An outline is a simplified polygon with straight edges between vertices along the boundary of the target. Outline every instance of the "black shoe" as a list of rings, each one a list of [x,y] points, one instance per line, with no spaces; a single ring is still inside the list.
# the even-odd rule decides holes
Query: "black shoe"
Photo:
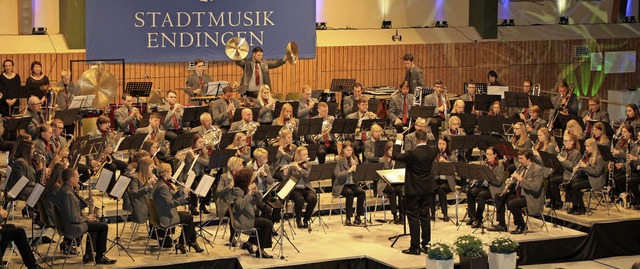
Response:
[[[206,209],[208,208],[204,207],[200,207],[200,212],[203,214],[211,214],[211,212]]]
[[[444,222],[449,222],[450,220],[450,218],[449,217],[445,215],[443,219]]]
[[[353,224],[356,226],[358,226],[362,224],[362,221],[359,216],[355,218]]]
[[[407,249],[406,250],[402,250],[402,253],[407,254],[416,255],[420,255],[421,253],[421,249],[419,248],[412,248],[414,247]]]
[[[299,219],[297,219],[296,222],[297,228],[301,228],[300,229],[304,228],[304,227],[301,220]]]
[[[502,225],[498,224],[500,225],[495,225],[491,227],[487,228],[487,231],[496,232],[507,232],[507,228],[503,225]]]
[[[172,239],[171,238],[167,238],[164,242],[163,244],[162,240],[159,240],[159,244],[162,244],[162,248],[170,248],[174,247],[174,243]]]
[[[573,214],[573,212],[578,208],[573,207],[571,209],[570,207],[567,211],[567,214]]]
[[[92,255],[84,255],[82,259],[83,264],[85,264],[93,262],[94,260]]]
[[[525,232],[526,230],[526,226],[522,225],[524,226],[517,226],[515,230],[511,231],[510,234],[521,234]]]
[[[562,209],[563,205],[563,203],[561,202],[557,202],[559,203],[555,203],[550,206],[550,208],[554,210],[561,209]]]
[[[273,256],[268,254],[269,253],[266,253],[264,249],[257,250],[255,254],[257,258],[259,258],[261,257],[265,259],[269,259],[273,258]]]
[[[466,225],[472,225],[474,223],[474,219],[470,219],[466,221]]]
[[[400,224],[400,219],[396,216],[394,216],[393,221],[393,223],[397,225],[398,224]]]
[[[199,215],[199,211],[194,207],[190,208],[190,213],[194,216],[195,216]]]
[[[108,265],[117,263],[116,262],[116,260],[114,260],[110,259],[103,255],[101,257],[97,258],[96,259],[96,264],[103,264]]]
[[[247,250],[251,255],[255,254],[255,250],[254,250],[252,245],[247,242],[246,242],[242,244],[241,249]]]
[[[198,243],[194,241],[194,242],[189,243],[188,245],[189,249],[193,248],[196,253],[200,253],[204,251],[199,245]]]
[[[353,225],[350,219],[351,218],[346,218],[345,222],[344,223],[345,226],[351,226]]]
[[[175,245],[175,250],[177,255],[178,251],[182,254],[185,254],[186,253],[186,249],[184,245],[185,244],[179,243]]]
[[[481,226],[481,222],[478,220],[476,220],[472,223],[471,228],[479,228]]]
[[[578,208],[569,213],[569,214],[576,215],[582,215],[586,214],[586,209],[581,207],[582,208]]]
[[[60,244],[60,248],[63,253],[66,254],[77,255],[78,253],[75,247],[70,247],[69,245],[65,244]]]
[[[303,222],[303,228],[309,228],[309,220],[306,220],[306,218]]]
[[[42,267],[37,264],[31,267],[27,267],[27,269],[43,269],[43,267]]]
[[[272,229],[272,236],[279,236],[279,233],[274,229]]]

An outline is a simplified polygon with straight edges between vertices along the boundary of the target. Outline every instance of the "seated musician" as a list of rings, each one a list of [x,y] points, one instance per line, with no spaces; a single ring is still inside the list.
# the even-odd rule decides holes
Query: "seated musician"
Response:
[[[32,252],[24,229],[16,227],[12,224],[4,224],[0,230],[0,259],[4,254],[6,249],[10,243],[13,243],[19,252],[21,256],[23,262],[27,269],[39,269],[43,268],[39,266]],[[8,216],[8,211],[0,207],[0,222],[4,222]]]
[[[524,122],[526,122],[526,129],[529,134],[532,135],[536,134],[539,129],[548,127],[547,126],[547,121],[543,119],[540,117],[541,111],[539,107],[540,106],[534,105],[529,110],[529,120]],[[521,118],[525,116],[524,113],[521,113]]]
[[[241,113],[242,113],[242,120],[232,123],[229,130],[230,133],[237,132],[243,132],[247,135],[246,142],[249,147],[257,145],[257,142],[252,141],[252,137],[255,132],[261,123],[253,121],[253,111],[249,108],[244,108]]]
[[[498,81],[498,76],[496,71],[492,70],[491,69],[488,73],[487,77],[488,81],[487,85],[490,86],[500,86],[504,85],[502,83]]]
[[[468,81],[466,87],[467,93],[464,94],[459,97],[461,101],[469,102],[473,102],[474,104],[471,111],[472,114],[480,115],[483,113],[480,111],[475,109],[475,98],[477,94],[479,94],[477,91],[475,82],[471,81]]]
[[[88,263],[93,261],[93,256],[91,255],[95,250],[95,264],[113,264],[117,261],[109,259],[105,256],[108,231],[109,227],[106,223],[98,222],[94,215],[82,216],[81,205],[85,202],[80,199],[78,195],[75,191],[79,186],[79,176],[77,171],[72,168],[67,168],[63,173],[63,180],[64,184],[56,194],[57,198],[54,204],[58,208],[62,222],[66,230],[72,233],[79,234],[86,232],[91,236],[91,240],[86,242],[86,253],[83,259],[83,263]]]
[[[242,159],[235,157],[230,157],[227,163],[227,172],[221,175],[219,182],[217,186],[215,195],[216,199],[215,203],[217,212],[216,213],[219,218],[222,218],[229,215],[228,209],[233,200],[232,198],[234,184],[233,179],[233,175],[244,167]],[[233,233],[233,224],[232,222],[229,228],[232,235]],[[229,242],[231,243],[233,238],[229,236]]]
[[[463,128],[461,128],[461,121],[459,117],[455,116],[451,116],[447,122],[446,130],[442,132],[441,136],[445,136],[449,138],[449,142],[451,140],[451,136],[457,136],[466,135],[466,134]]]
[[[170,152],[171,150],[169,146],[167,137],[168,131],[163,131],[161,125],[162,116],[158,113],[154,112],[149,116],[149,125],[146,127],[137,128],[136,133],[141,134],[148,134],[146,139],[151,140],[158,143],[159,149],[157,152],[149,152],[153,155],[159,159],[166,163],[172,163],[174,159],[173,156],[174,152]]]
[[[293,110],[292,106],[288,103],[285,103],[282,107],[280,114],[272,123],[272,125],[283,126],[282,129],[286,129],[292,132],[292,134],[293,134],[297,133],[299,122],[299,120],[294,117],[293,114]]]
[[[58,163],[53,167],[50,178],[45,181],[44,186],[45,188],[42,194],[41,198],[44,203],[44,209],[48,218],[48,224],[52,224],[55,225],[55,218],[53,209],[53,205],[57,198],[56,196],[58,191],[63,185],[63,174],[64,170],[68,168],[66,163]],[[60,248],[65,254],[69,253],[70,254],[77,255],[78,253],[76,247],[79,246],[80,241],[77,241],[75,246],[71,246],[72,238],[66,237],[60,244]],[[85,199],[86,202],[89,199]]]
[[[167,113],[162,124],[162,128],[166,130],[165,137],[168,140],[172,143],[177,137],[177,132],[183,128],[182,124],[182,120],[184,112],[184,106],[178,103],[177,102],[177,93],[173,90],[169,90],[166,95],[166,99],[167,103],[163,105],[158,106],[158,111],[161,112],[167,111]]]
[[[298,180],[294,189],[290,195],[290,199],[294,201],[294,210],[296,218],[296,223],[298,228],[305,228],[312,229],[309,225],[313,211],[316,205],[317,201],[316,193],[311,187],[308,181],[308,176],[310,169],[308,161],[308,151],[306,147],[302,146],[296,149],[293,161],[290,166],[285,168],[285,175],[290,175]],[[305,202],[307,203],[305,212],[303,216],[302,211]]]
[[[256,206],[261,213],[260,216],[271,221],[276,222],[280,220],[280,212],[281,208],[274,208],[269,202],[277,201],[278,198],[273,195],[273,193],[266,193],[272,187],[275,182],[274,178],[272,176],[272,171],[268,163],[268,151],[263,148],[257,148],[254,152],[254,161],[247,166],[254,171],[254,181],[260,194],[266,194],[266,200],[261,200],[257,202]]]
[[[361,218],[364,214],[364,203],[366,198],[365,193],[361,186],[353,181],[352,177],[358,163],[351,143],[345,142],[343,146],[334,171],[334,175],[335,179],[333,183],[332,191],[334,197],[338,197],[341,195],[345,197],[345,202],[346,218],[344,223],[347,227],[352,225],[351,218],[353,215],[353,205],[354,197],[357,197],[356,212],[357,214],[353,221],[353,225],[358,225],[362,224]]]
[[[240,158],[246,163],[250,162],[251,160],[250,152],[251,148],[247,143],[247,137],[244,133],[240,132],[236,132],[233,141],[233,143],[227,146],[227,149],[231,149],[236,150],[236,154],[235,156]]]
[[[153,172],[156,168],[156,166],[151,158],[145,157],[138,161],[135,172],[127,176],[132,179],[127,188],[126,193],[129,201],[127,205],[123,204],[123,209],[131,211],[130,220],[136,223],[145,223],[148,219],[148,210],[146,202],[146,198],[151,196],[154,186],[158,180],[156,176]],[[171,242],[165,242],[166,246],[164,247],[171,247]]]
[[[229,85],[223,89],[223,92],[219,99],[214,101],[209,104],[211,114],[213,118],[213,124],[220,126],[228,126],[232,123],[236,108],[240,108],[241,104],[239,100],[233,98],[233,90]]]
[[[139,127],[143,117],[138,109],[139,108],[132,107],[133,102],[133,97],[128,93],[123,93],[122,98],[122,106],[114,111],[116,125],[116,130],[130,135],[135,134],[136,129]]]
[[[359,119],[356,131],[360,130],[362,120],[376,119],[378,118],[376,114],[372,112],[368,111],[368,100],[369,100],[366,96],[362,96],[358,101],[358,110],[346,116],[347,119]],[[367,132],[361,132],[360,135],[356,135],[355,142],[353,145],[357,156],[363,152],[363,146],[362,142],[367,140]]]
[[[596,97],[591,97],[588,102],[589,109],[582,112],[581,117],[586,127],[586,135],[590,137],[593,123],[590,121],[610,122],[609,113],[605,111],[600,110],[600,98]]]
[[[595,189],[601,189],[604,185],[604,161],[599,152],[595,139],[591,138],[585,141],[585,152],[582,158],[573,169],[574,176],[566,187],[566,201],[572,203],[573,207],[567,211],[568,214],[579,215],[585,214],[586,210],[583,199],[582,189],[592,188]]]
[[[324,102],[320,102],[317,109],[319,114],[313,118],[319,118],[324,119],[322,125],[322,133],[325,135],[308,136],[307,141],[320,144],[320,147],[317,154],[318,159],[319,163],[325,163],[325,158],[328,153],[338,154],[337,150],[336,139],[335,135],[331,133],[332,124],[335,118],[328,115],[329,111],[328,105]]]
[[[193,248],[198,254],[204,251],[197,243],[196,238],[195,225],[193,221],[193,216],[187,212],[177,211],[177,207],[186,203],[187,193],[181,188],[174,192],[176,187],[170,182],[171,174],[171,165],[163,163],[158,169],[158,174],[160,178],[155,184],[153,190],[152,195],[159,218],[160,224],[165,227],[180,223],[183,224],[182,230],[178,242],[175,246],[176,252],[179,250],[182,254],[186,254],[186,247]]]
[[[502,104],[500,101],[496,101],[492,103],[487,114],[487,116],[493,116],[506,117],[504,109]]]
[[[503,165],[498,161],[498,153],[492,146],[486,149],[485,154],[486,160],[485,165],[491,168],[495,177],[495,181],[473,182],[467,192],[468,213],[469,219],[466,223],[467,225],[471,225],[472,228],[479,228],[483,222],[483,215],[485,208],[486,202],[491,199],[495,199],[495,197],[502,193],[504,186],[504,174],[505,170]]]
[[[435,175],[436,188],[434,188],[434,195],[432,195],[432,199],[430,207],[432,215],[430,214],[432,222],[436,220],[436,207],[435,198],[437,193],[439,198],[439,202],[443,216],[443,220],[446,222],[449,222],[448,212],[447,193],[452,192],[452,188],[451,183],[455,184],[455,179],[450,175]],[[450,139],[446,136],[441,136],[438,141],[437,144],[438,153],[435,160],[438,162],[457,162],[457,158],[456,154],[452,154],[450,148]]]
[[[190,148],[190,149],[185,152],[184,160],[185,166],[182,171],[181,179],[186,182],[186,177],[189,171],[194,171],[196,175],[192,188],[194,189],[199,184],[200,180],[206,172],[205,171],[209,163],[208,151],[204,147],[204,138],[197,133],[194,137],[194,142]],[[206,197],[199,198],[193,193],[189,193],[189,207],[192,215],[199,215],[198,209],[204,214],[210,214],[210,211],[205,207],[210,204],[211,198],[211,191],[208,191]],[[198,208],[198,200],[200,200],[200,204]]]
[[[575,135],[579,141],[580,140],[583,139],[585,135],[582,128],[579,123],[575,120],[571,119],[566,125],[565,134],[569,133]]]
[[[36,176],[36,171],[32,163],[34,156],[34,142],[26,139],[29,136],[23,136],[18,141],[16,145],[10,154],[9,165],[12,169],[12,171],[7,180],[6,190],[11,190],[16,183],[23,177],[26,177],[29,181],[16,198],[18,200],[27,201],[26,200],[39,180]]]
[[[260,107],[258,115],[258,122],[262,124],[271,124],[274,118],[275,110],[276,99],[271,95],[271,89],[269,85],[263,84],[259,90],[259,96],[258,101],[254,103],[254,107]]]
[[[380,158],[376,156],[376,142],[381,141],[387,141],[386,137],[382,137],[383,129],[379,125],[374,123],[371,128],[370,134],[371,134],[370,138],[364,142],[364,155],[366,163],[378,163]]]
[[[277,168],[273,176],[277,180],[284,180],[283,172],[281,168],[294,160],[294,155],[296,151],[297,147],[293,142],[292,132],[288,130],[282,130],[279,135],[278,142],[278,151],[277,151],[275,164]]]
[[[271,220],[257,216],[255,216],[257,205],[261,200],[262,196],[253,177],[254,170],[248,168],[243,168],[236,172],[233,177],[234,183],[234,187],[232,191],[234,221],[233,226],[239,229],[246,230],[254,228],[258,231],[259,245],[256,237],[250,237],[248,243],[242,247],[248,250],[250,254],[255,253],[255,257],[272,258],[272,256],[266,253],[264,249],[272,247],[272,237],[273,223]],[[260,248],[254,251],[252,245],[258,245]]]
[[[302,87],[302,97],[298,100],[299,104],[298,111],[298,119],[309,119],[313,117],[312,111],[314,106],[319,101],[316,99],[311,97],[312,93],[312,89],[309,85],[305,85],[303,86]]]
[[[353,86],[352,94],[343,98],[342,101],[342,107],[343,113],[344,115],[348,115],[358,110],[358,103],[363,91],[363,86],[359,83],[355,83]]]
[[[529,214],[539,214],[543,212],[544,206],[544,196],[542,196],[542,190],[544,178],[544,169],[533,161],[533,152],[529,149],[518,151],[518,157],[521,167],[507,180],[505,190],[502,194],[497,196],[496,199],[498,225],[491,228],[489,231],[506,231],[505,220],[505,207],[509,209],[514,219],[514,223],[516,227],[510,234],[519,234],[523,233],[528,229],[520,209],[526,207]]]
[[[449,109],[448,98],[446,95],[446,89],[443,85],[442,80],[436,80],[434,84],[434,92],[426,96],[424,101],[424,105],[429,106],[435,106],[434,117],[430,119],[429,125],[434,136],[439,136],[442,123],[445,119],[445,115]]]
[[[640,131],[640,113],[638,107],[638,105],[632,103],[627,105],[625,109],[626,113],[626,118],[624,122],[623,121],[624,124],[632,126],[632,130]]]
[[[111,156],[115,150],[117,133],[109,128],[111,123],[109,117],[103,115],[98,117],[96,123],[98,128],[94,131],[88,134],[92,139],[94,138],[105,137],[107,141],[102,151],[94,156],[90,155],[87,156],[87,162],[91,167],[93,174],[96,174],[100,171],[95,171],[104,163],[104,167],[112,171],[120,170],[121,174],[126,174],[128,166],[126,162],[122,161]],[[111,158],[111,163],[108,162],[107,158]],[[114,174],[114,180],[115,178],[115,172]]]
[[[210,144],[204,145],[208,147],[212,147],[216,146],[222,134],[222,130],[217,126],[212,124],[213,121],[210,113],[205,112],[200,115],[200,121],[201,125],[191,129],[190,132],[194,132],[199,134],[199,135],[213,141],[206,141]],[[218,141],[214,141],[217,136]]]
[[[396,184],[392,185],[387,185],[382,191],[387,194],[389,199],[390,208],[393,216],[393,224],[403,224],[405,219],[404,202],[404,194],[403,192],[404,184]],[[393,153],[394,141],[388,141],[385,145],[384,152],[383,156],[380,158],[380,162],[384,164],[384,169],[394,169],[395,165],[395,161],[392,159]]]
[[[453,107],[452,107],[450,112],[453,114],[453,113],[458,114],[463,114],[465,109],[465,104],[463,100],[459,99],[454,102]]]
[[[186,86],[189,88],[184,91],[191,97],[196,96],[201,96],[206,94],[206,92],[203,92],[203,87],[209,83],[213,81],[210,75],[204,73],[205,65],[205,61],[201,59],[197,58],[194,62],[195,68],[195,72],[189,75],[187,78]]]
[[[621,137],[616,144],[612,152],[615,158],[614,176],[615,184],[615,188],[612,190],[615,197],[622,193],[626,193],[626,184],[627,182],[626,175],[627,154],[637,155],[638,149],[638,144],[633,141],[636,141],[636,137],[632,126],[624,124],[621,133]]]
[[[573,172],[573,168],[577,165],[580,160],[581,153],[580,152],[580,146],[578,140],[575,135],[569,134],[565,134],[563,137],[563,146],[557,156],[563,168],[563,182],[556,182],[552,180],[550,183],[550,185],[562,184],[561,183],[569,181]],[[560,209],[562,205],[562,201],[556,201],[555,207]],[[555,196],[557,198],[561,196],[557,193],[555,193],[551,196]],[[557,187],[553,186],[552,189]]]
[[[515,150],[531,149],[533,147],[533,143],[529,137],[529,135],[527,131],[524,123],[520,122],[516,122],[513,126],[513,137],[511,141],[511,142]]]
[[[539,152],[545,152],[557,156],[559,149],[553,137],[545,125],[537,131],[537,141],[532,150],[536,159],[535,161],[539,164],[543,164],[543,161],[541,157]],[[563,181],[563,171],[554,171],[554,176],[550,179],[547,190],[546,194],[550,201],[549,206],[553,209],[558,209],[562,207],[562,201],[560,191],[560,185]]]
[[[598,144],[599,145],[608,146],[606,147],[610,146],[611,142],[606,133],[606,129],[604,123],[600,122],[598,122],[594,124],[591,130],[591,138],[594,138]]]
[[[57,149],[51,141],[53,135],[53,131],[51,125],[45,123],[41,125],[38,129],[38,135],[34,142],[35,152],[37,153],[35,157],[37,161],[43,161],[44,167],[48,167],[50,163],[54,158],[56,154]]]
[[[414,103],[416,97],[413,94],[409,93],[410,88],[409,86],[409,82],[403,81],[399,86],[400,90],[400,94],[392,96],[389,104],[388,117],[391,122],[396,126],[406,126],[409,121],[409,111]]]
[[[159,145],[156,141],[152,140],[145,140],[142,145],[140,149],[140,151],[144,151],[152,160],[154,164],[156,167],[160,165],[162,161],[158,158],[158,153],[160,149]],[[131,167],[132,162],[131,158],[129,161]]]
[[[418,118],[415,123],[414,127],[415,127],[416,131],[420,129],[421,130],[425,131],[427,134],[428,141],[434,141],[435,139],[427,123],[427,120],[423,118]],[[415,136],[415,131],[404,137],[404,150],[407,151],[411,149],[413,149],[417,146]]]
[[[626,182],[628,186],[629,191],[633,198],[630,203],[631,208],[635,210],[640,210],[640,169],[638,169],[640,166],[640,162],[638,157],[640,149],[636,141],[635,151],[628,153],[626,157],[629,162],[629,166],[631,170],[629,174],[629,178]]]
[[[42,109],[42,103],[39,98],[35,96],[31,96],[28,100],[27,116],[31,117],[31,121],[26,128],[26,132],[31,135],[34,141],[38,136],[38,129],[42,124],[46,123],[44,112]]]

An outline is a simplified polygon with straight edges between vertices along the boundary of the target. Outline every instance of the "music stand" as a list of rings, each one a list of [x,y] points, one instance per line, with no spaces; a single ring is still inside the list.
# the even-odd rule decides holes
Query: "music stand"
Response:
[[[320,118],[316,118],[312,119],[301,119],[299,122],[297,136],[302,137],[309,135],[318,135],[322,133],[322,126],[324,119]]]
[[[475,109],[477,110],[484,111],[488,111],[491,105],[492,104],[496,101],[500,101],[502,96],[498,95],[480,94],[481,95],[476,95],[475,100]]]
[[[148,135],[149,134],[143,133],[136,133],[135,135],[127,136],[123,138],[123,139],[116,148],[115,151],[133,150],[137,150],[140,149],[145,140]]]
[[[3,124],[4,124],[5,130],[8,133],[12,132],[16,132],[21,129],[26,129],[27,127],[30,123],[32,119],[32,117],[28,116],[25,117],[11,118],[6,119]]]
[[[386,128],[387,120],[385,119],[366,119],[361,121],[361,125],[360,130],[362,132],[370,130],[374,123],[378,125],[384,129]]]
[[[330,91],[337,92],[351,92],[353,89],[354,84],[356,83],[356,79],[346,78],[338,79],[340,78],[333,78],[330,85]]]
[[[456,154],[459,155],[460,151],[464,152],[467,148],[466,149],[465,144],[467,139],[467,135],[463,136],[449,136],[451,137],[450,146],[451,151],[456,151]],[[462,154],[465,159],[466,162],[466,156],[463,155],[465,154]]]
[[[42,184],[36,183],[26,202],[26,206],[27,212],[31,211],[31,227],[31,232],[32,238],[30,242],[31,249],[39,258],[41,260],[50,267],[51,267],[45,259],[38,250],[37,247],[41,242],[44,231],[46,226],[42,227],[40,235],[38,238],[38,242],[36,245],[35,242],[36,238],[35,233],[35,216],[36,218],[35,212],[35,208],[39,199],[40,199],[43,192],[45,188]],[[21,187],[24,188],[24,185]]]
[[[610,215],[610,205],[613,204],[619,213],[620,210],[615,202],[613,202],[611,196],[610,189],[608,189],[605,182],[605,186],[603,192],[603,198],[598,200],[598,202],[593,210],[591,210],[589,205],[589,209],[592,213],[597,209],[600,204],[603,204],[607,209],[607,214]],[[598,145],[598,149],[600,154],[605,162],[606,163],[615,162],[615,157],[612,153],[609,146],[602,145]],[[609,173],[613,173],[613,171],[609,171]],[[610,184],[614,184],[611,181]]]
[[[78,119],[80,108],[70,108],[72,109],[60,110],[59,110],[55,112],[55,116],[54,118],[62,120],[64,125],[73,125],[75,120]]]
[[[280,183],[282,184],[277,184],[277,192],[276,196],[285,202],[284,211],[281,215],[280,222],[280,226],[275,230],[280,230],[279,236],[274,244],[273,249],[275,249],[279,243],[280,247],[279,255],[280,259],[285,259],[283,246],[285,237],[291,245],[300,253],[299,249],[294,245],[289,236],[284,228],[285,224],[285,220],[284,218],[287,213],[289,197],[291,193],[295,188],[296,184],[297,186],[298,179],[291,176],[289,176]],[[293,227],[294,226],[290,223],[290,219],[287,219],[286,222],[293,233],[295,234]]]
[[[435,106],[412,106],[409,110],[409,117],[413,119],[418,117],[428,119],[426,118],[430,118],[434,116]]]
[[[212,187],[215,180],[215,178],[208,174],[204,174],[200,180],[195,190],[188,189],[197,197],[201,199],[205,197]],[[200,208],[199,217],[200,225],[197,225],[198,231],[196,231],[196,239],[200,237],[213,248],[212,242],[206,237],[205,232],[211,236],[212,234],[203,228],[210,222],[203,222],[202,217],[204,215],[202,206]],[[208,244],[204,244],[204,245],[208,255],[209,253],[207,245]],[[195,163],[198,160],[194,160]]]
[[[223,168],[227,166],[227,164],[228,160],[236,154],[237,150],[227,149],[222,149],[218,150],[213,150],[210,156],[209,163],[208,167],[213,170],[214,169]]]
[[[530,99],[532,105],[537,105],[543,111],[549,109],[553,109],[554,107],[550,96],[543,96],[529,95],[529,101]]]
[[[380,99],[369,99],[368,102],[368,106],[367,110],[370,112],[377,113],[379,104],[380,103]]]
[[[267,162],[269,166],[271,166],[275,165],[278,150],[279,146],[270,146],[268,147],[264,147],[264,148],[268,153],[268,158]]]
[[[233,118],[233,122],[237,122],[242,120],[242,110],[246,109],[244,108],[236,108]],[[261,107],[253,107],[251,108],[250,108],[252,112],[252,121],[257,122],[259,114]]]
[[[266,144],[264,141],[268,141],[269,139],[273,139],[278,137],[279,135],[279,131],[281,130],[282,126],[272,125],[260,125],[256,130],[253,135],[253,140]]]
[[[358,119],[335,119],[333,124],[332,127],[331,133],[338,134],[354,134],[357,127]]]
[[[152,113],[145,113],[143,116],[143,117],[140,124],[140,128],[143,128],[149,126],[149,123],[150,117]],[[164,121],[165,118],[168,113],[168,111],[159,111],[155,113],[157,113],[161,115],[160,124],[161,126]]]
[[[127,82],[124,92],[129,93],[132,97],[136,97],[136,98],[139,102],[139,97],[149,97],[152,87],[153,82]]]
[[[496,180],[495,174],[493,172],[489,167],[485,165],[473,164],[469,164],[461,162],[455,163],[456,171],[461,177],[474,180],[471,186],[475,185],[478,182],[483,182],[478,184],[480,186],[488,186],[489,182],[495,182]],[[484,217],[479,227],[472,232],[474,233],[481,227],[481,234],[485,234],[483,223],[489,219]],[[456,203],[456,218],[458,218],[458,211],[457,209],[458,203]],[[462,223],[456,223],[459,229]]]
[[[192,132],[184,132],[179,134],[178,134],[177,138],[171,143],[170,152],[177,152],[188,147],[190,147],[193,145],[196,133]]]
[[[367,181],[372,181],[378,178],[377,170],[384,170],[384,163],[362,163],[356,165],[356,170],[352,176],[352,182],[357,183]],[[363,227],[369,231],[368,226],[378,226],[382,224],[372,224],[371,217],[367,215],[367,211],[366,195],[364,201],[364,223]]]
[[[405,184],[405,177],[406,169],[391,169],[389,170],[380,170],[376,171],[380,177],[390,185],[393,184]],[[401,212],[405,218],[403,221],[403,233],[394,236],[388,237],[388,240],[394,240],[391,246],[392,248],[395,244],[401,237],[411,235],[407,231],[406,198],[406,193],[403,188],[402,196],[404,197],[403,201],[403,205],[402,209],[406,212]]]
[[[505,157],[510,158],[517,158],[518,151],[517,150],[513,148],[513,146],[510,142],[504,141],[498,141],[494,144],[494,148],[498,151],[498,153]]]
[[[334,163],[315,164],[311,166],[308,176],[308,181],[310,185],[312,181],[318,182],[318,187],[320,187],[320,180],[328,179],[333,178],[334,174],[334,170],[338,162],[332,162]],[[322,220],[322,217],[320,211],[320,195],[321,194],[317,193],[317,198],[318,200],[317,205],[317,209],[316,214],[317,212],[318,223],[326,235],[325,225],[328,229],[328,225]],[[309,233],[311,230],[309,227]]]
[[[226,133],[222,134],[220,141],[218,145],[219,147],[217,148],[222,149],[227,149],[228,146],[232,144],[235,136],[237,132],[233,132],[235,133]],[[241,132],[244,133],[246,132]]]
[[[460,118],[461,122],[461,127],[466,130],[470,129],[474,129],[477,124],[478,120],[478,116],[476,114],[464,113],[452,113],[451,116],[456,116]]]
[[[525,93],[521,92],[513,92],[509,91],[504,93],[505,95],[505,107],[525,108],[529,107],[529,95]]]
[[[456,177],[456,168],[455,163],[449,162],[437,162],[437,161],[433,163],[432,170],[432,175],[439,176],[446,176],[447,183],[452,191],[455,191],[456,207],[456,221],[450,220],[455,226],[459,225],[457,205],[458,203],[458,198],[459,194],[456,188],[455,175]]]
[[[276,101],[276,103],[274,111],[274,115],[278,116],[278,118],[281,112],[282,108],[282,106],[286,103],[287,103],[291,105],[293,109],[292,112],[292,117],[297,117],[298,113],[299,105],[299,101]]]
[[[192,106],[190,107],[184,107],[184,110],[182,120],[183,122],[183,126],[189,126],[189,123],[192,123],[192,126],[197,126],[201,124],[200,121],[200,115],[206,112],[209,112],[209,106]]]
[[[119,216],[119,202],[132,179],[126,176],[122,175],[117,179],[111,191],[109,191],[108,195],[116,200],[116,216]],[[107,249],[106,254],[113,248],[117,246],[118,254],[120,249],[121,249],[131,258],[134,263],[135,262],[134,258],[130,254],[126,248],[122,245],[119,232],[119,223],[120,222],[116,221],[116,235],[113,240],[107,239],[112,242],[111,246]]]
[[[321,144],[309,144],[304,147],[306,147],[308,152],[308,156],[309,160],[315,160],[319,151]]]

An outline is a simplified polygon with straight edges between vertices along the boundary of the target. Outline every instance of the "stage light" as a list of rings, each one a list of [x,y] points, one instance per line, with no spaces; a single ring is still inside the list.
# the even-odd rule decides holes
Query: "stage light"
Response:
[[[437,21],[435,25],[435,27],[440,28],[447,28],[448,26],[448,24],[446,20],[442,20],[444,21]]]
[[[627,23],[635,23],[636,21],[636,17],[634,16],[625,16],[624,22]]]
[[[327,27],[326,22],[316,22],[316,30],[327,30]]]
[[[514,20],[515,19],[509,19],[509,26],[514,26],[515,25]]]
[[[559,23],[559,24],[564,25],[568,25],[569,23],[569,18],[566,16],[562,16],[561,18],[560,16]]]
[[[384,29],[391,29],[392,27],[392,22],[389,20],[383,20],[382,23],[381,28]]]
[[[392,41],[402,41],[402,35],[399,35],[399,31],[397,29],[395,35],[392,35]]]

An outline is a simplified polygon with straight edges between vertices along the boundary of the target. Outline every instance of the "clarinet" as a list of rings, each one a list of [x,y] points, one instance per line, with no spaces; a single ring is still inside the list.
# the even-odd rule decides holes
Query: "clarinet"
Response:
[[[575,177],[577,173],[578,169],[574,169],[569,179],[566,183],[567,185],[570,184]],[[580,160],[586,163],[585,158],[588,157],[588,154],[585,149],[585,151]]]
[[[511,188],[515,188],[517,185],[518,181],[513,178],[513,175],[507,179],[506,183],[505,188],[501,194],[499,195],[502,197],[509,193]],[[513,174],[520,172],[521,174],[523,166],[521,162],[516,170],[517,171]]]

